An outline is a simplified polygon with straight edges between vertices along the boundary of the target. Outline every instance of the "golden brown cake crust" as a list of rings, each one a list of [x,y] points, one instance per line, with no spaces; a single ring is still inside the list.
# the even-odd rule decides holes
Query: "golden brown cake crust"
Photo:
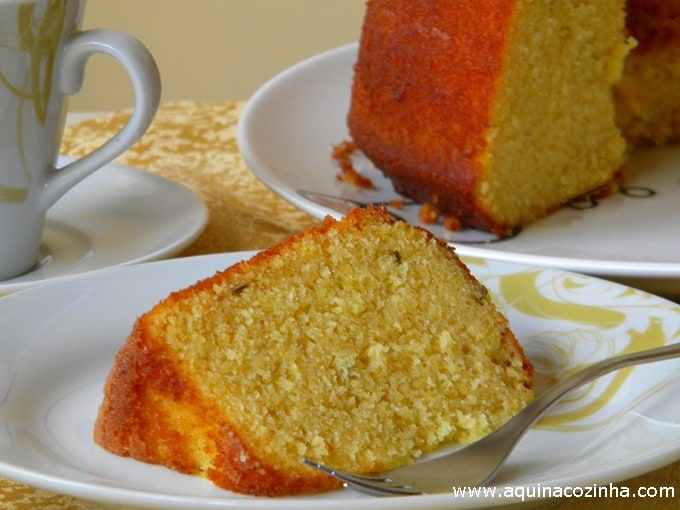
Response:
[[[626,4],[627,20],[627,28],[638,43],[637,47],[632,51],[635,53],[643,53],[656,49],[666,48],[680,44],[680,3],[676,0],[627,0]]]
[[[502,228],[477,207],[473,190],[482,169],[479,157],[488,145],[485,138],[498,79],[501,72],[509,28],[514,15],[514,2],[502,1],[486,2],[483,14],[468,1],[455,8],[445,2],[370,2],[364,22],[359,57],[356,65],[348,123],[351,136],[362,150],[377,166],[388,174],[398,192],[421,202],[436,202],[442,210],[459,218],[463,223],[497,231]],[[422,50],[429,45],[437,49],[431,52]],[[392,16],[393,9],[400,9],[399,17]],[[470,48],[474,48],[474,59],[470,54]]]

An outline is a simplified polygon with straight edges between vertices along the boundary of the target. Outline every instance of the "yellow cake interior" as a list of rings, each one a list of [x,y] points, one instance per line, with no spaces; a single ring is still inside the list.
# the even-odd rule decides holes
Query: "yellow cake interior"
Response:
[[[626,61],[624,76],[615,89],[617,100],[617,120],[627,140],[632,146],[645,144],[660,145],[677,141],[680,137],[680,108],[678,99],[680,79],[680,45],[670,45],[659,50],[652,50],[640,55],[633,52]]]
[[[524,224],[584,192],[607,184],[624,161],[626,145],[616,126],[612,86],[621,76],[624,58],[632,43],[625,39],[623,1],[587,2],[576,0],[517,2],[517,10],[505,58],[504,72],[498,85],[497,101],[490,125],[498,127],[489,131],[487,138],[490,143],[486,170],[478,187],[479,201],[505,224]]]
[[[207,399],[215,399],[237,432],[247,439],[253,453],[277,467],[298,470],[303,456],[337,467],[365,471],[388,469],[405,463],[445,441],[471,442],[502,424],[532,399],[521,357],[499,332],[507,331],[507,321],[496,311],[487,290],[473,279],[453,254],[424,232],[401,223],[368,222],[357,229],[297,240],[294,249],[286,249],[214,281],[221,281],[155,311],[149,335],[161,337]]]

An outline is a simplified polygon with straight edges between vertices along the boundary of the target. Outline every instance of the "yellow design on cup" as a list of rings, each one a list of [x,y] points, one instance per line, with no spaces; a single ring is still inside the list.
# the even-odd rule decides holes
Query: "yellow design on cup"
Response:
[[[48,1],[45,13],[42,17],[35,17],[35,3],[27,3],[19,6],[17,12],[17,32],[19,36],[19,46],[16,50],[28,55],[29,67],[20,84],[12,84],[4,74],[0,71],[0,83],[21,98],[31,102],[37,119],[42,127],[45,123],[51,92],[54,63],[63,28],[64,13],[66,5],[64,0]],[[0,187],[0,202],[15,203],[26,201],[28,188]],[[24,104],[22,100],[17,121],[17,130],[20,147],[24,148],[23,135],[23,108]],[[21,150],[22,168],[27,182],[31,182],[31,174],[25,158],[25,151]]]

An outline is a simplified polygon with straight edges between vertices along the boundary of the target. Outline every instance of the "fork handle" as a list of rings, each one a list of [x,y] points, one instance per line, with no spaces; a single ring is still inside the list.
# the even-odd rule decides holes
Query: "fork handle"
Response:
[[[495,475],[498,468],[527,431],[550,409],[564,396],[571,391],[600,377],[614,371],[630,366],[671,359],[680,357],[680,342],[661,347],[613,357],[595,363],[579,371],[556,383],[535,399],[506,424],[486,437],[486,444],[489,448],[489,442],[496,442],[499,448],[504,448],[506,452],[505,456],[499,459],[497,467],[480,485],[488,483]],[[522,429],[522,433],[518,434],[517,429]]]
[[[524,409],[520,414],[523,420],[530,421],[532,425],[550,408],[569,392],[602,376],[614,371],[631,366],[680,357],[680,343],[655,348],[617,356],[599,361],[577,372],[558,382],[549,388]]]

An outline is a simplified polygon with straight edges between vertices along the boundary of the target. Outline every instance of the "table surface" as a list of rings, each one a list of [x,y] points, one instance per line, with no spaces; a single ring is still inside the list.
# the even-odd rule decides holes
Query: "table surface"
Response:
[[[178,256],[186,256],[235,251],[263,249],[305,228],[317,224],[317,220],[298,210],[267,189],[248,169],[238,151],[236,140],[236,125],[244,102],[229,102],[217,103],[177,102],[163,104],[149,130],[133,147],[117,159],[116,163],[133,166],[178,182],[192,190],[205,201],[211,216],[204,232]],[[75,156],[84,155],[103,143],[126,122],[130,112],[117,112],[108,114],[81,114],[72,116],[63,138],[62,154]],[[101,510],[121,507],[76,499],[27,486],[0,478],[0,507],[12,510],[45,509]],[[604,510],[618,508],[624,503],[627,508],[649,508],[650,499],[595,499],[573,498],[546,503],[552,508],[565,509],[575,508]],[[617,484],[629,488],[631,493],[642,487],[680,487],[680,461],[648,474]],[[652,500],[654,508],[663,509],[677,508],[678,492],[674,498]]]

